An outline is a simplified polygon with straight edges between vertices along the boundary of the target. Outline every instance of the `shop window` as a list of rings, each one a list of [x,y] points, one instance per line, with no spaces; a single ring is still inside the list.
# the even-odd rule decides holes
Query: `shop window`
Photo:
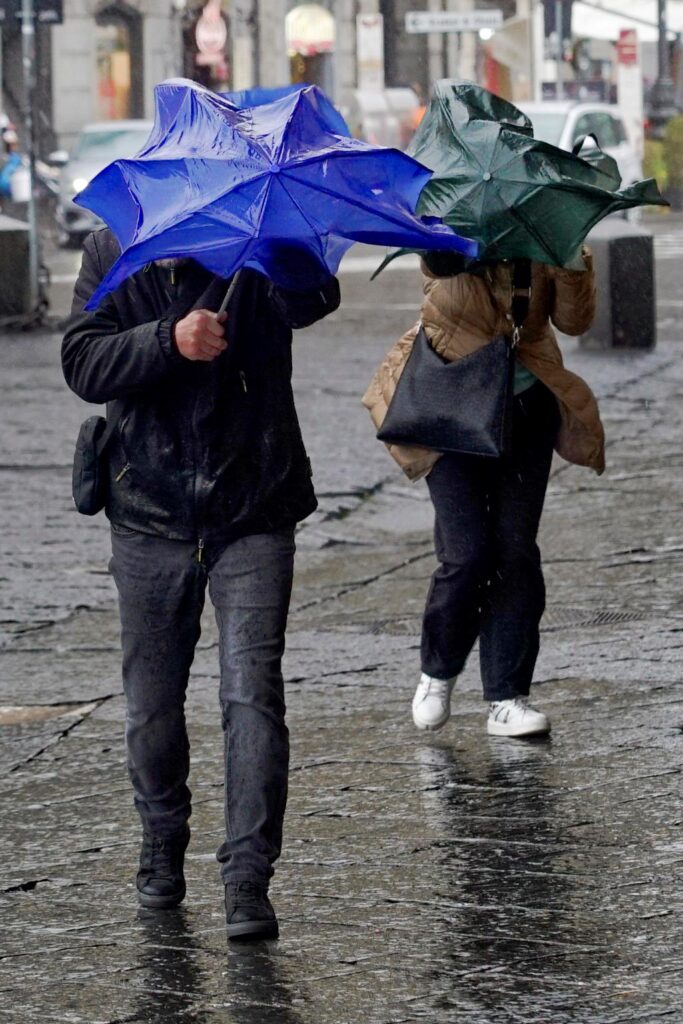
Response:
[[[96,17],[97,112],[100,120],[133,118],[142,116],[142,56],[141,19],[137,13],[119,5],[103,9]]]
[[[290,78],[292,82],[305,82],[318,85],[327,92],[331,94],[333,90],[333,57],[335,45],[335,21],[333,15],[325,8],[319,4],[300,4],[292,9],[287,15],[285,24],[288,55],[290,60]]]

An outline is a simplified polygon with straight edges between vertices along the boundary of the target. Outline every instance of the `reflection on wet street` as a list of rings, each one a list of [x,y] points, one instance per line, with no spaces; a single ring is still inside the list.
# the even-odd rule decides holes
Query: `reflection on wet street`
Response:
[[[568,961],[572,973],[580,966],[581,984],[590,985],[590,945],[600,943],[599,928],[581,915],[581,888],[585,881],[571,870],[571,852],[567,850],[557,820],[557,810],[547,775],[552,772],[551,740],[515,744],[490,738],[481,758],[457,758],[443,748],[420,752],[420,766],[425,785],[423,800],[429,807],[428,816],[437,824],[444,838],[434,844],[441,851],[440,872],[444,880],[438,894],[456,907],[446,924],[442,941],[450,942],[453,971],[464,972],[465,990],[468,977],[476,977],[476,1008],[493,1014],[503,1004],[522,1015],[534,1004],[534,989],[547,964],[553,965],[555,991],[544,992],[541,1010],[550,1015],[571,1011],[576,996],[565,968]]]
[[[202,948],[201,924],[182,907],[166,913],[140,910],[137,916],[139,926],[136,947],[136,960],[131,966],[137,996],[131,1008],[132,1019],[150,1024],[166,1024],[170,1021],[192,1020],[198,1024],[208,1024],[220,1009],[220,1019],[227,1024],[300,1024],[301,1020],[293,1005],[303,998],[288,976],[286,958],[279,953],[277,943],[232,944],[221,958],[222,963],[211,963]]]
[[[228,999],[234,994],[237,999],[231,1018],[234,1024],[300,1024],[302,1019],[295,1006],[305,1001],[305,979],[288,978],[287,958],[279,954],[275,944],[263,943],[235,945],[228,953],[225,977]]]
[[[134,1018],[153,1024],[160,1024],[169,1020],[182,1019],[200,1003],[203,986],[202,968],[199,962],[201,951],[193,936],[185,909],[181,907],[164,913],[140,909],[137,914],[139,939],[134,969],[138,978],[139,991],[133,1011]],[[202,1015],[195,1020],[206,1020]]]

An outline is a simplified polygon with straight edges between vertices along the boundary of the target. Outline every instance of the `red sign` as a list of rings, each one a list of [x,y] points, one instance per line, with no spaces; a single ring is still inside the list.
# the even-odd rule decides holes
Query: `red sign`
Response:
[[[222,59],[227,39],[227,27],[222,15],[220,0],[208,0],[195,26],[195,38],[197,49],[204,59],[200,62],[207,64],[215,63]]]
[[[638,64],[638,37],[635,29],[621,29],[619,35],[619,39],[617,43],[618,64],[632,66]]]

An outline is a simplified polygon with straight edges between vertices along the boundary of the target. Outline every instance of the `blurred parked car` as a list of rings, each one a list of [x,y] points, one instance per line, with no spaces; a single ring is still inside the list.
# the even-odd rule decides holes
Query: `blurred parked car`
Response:
[[[91,179],[113,160],[133,157],[144,145],[151,131],[154,122],[140,119],[103,122],[86,125],[81,131],[72,152],[58,151],[50,155],[49,161],[52,165],[61,167],[59,182],[59,194],[55,214],[58,244],[63,247],[80,244],[88,233],[102,225],[102,221],[89,211],[74,204],[73,199],[76,194],[84,189]]]
[[[535,137],[564,149],[571,150],[577,140],[583,136],[594,134],[603,150],[617,161],[624,187],[642,179],[642,163],[637,154],[634,141],[629,138],[623,114],[617,106],[607,104],[552,101],[533,103],[518,103],[519,108],[533,121]]]

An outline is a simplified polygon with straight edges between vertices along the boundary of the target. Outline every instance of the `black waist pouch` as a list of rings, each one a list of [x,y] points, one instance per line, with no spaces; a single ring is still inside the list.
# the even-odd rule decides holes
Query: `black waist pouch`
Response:
[[[79,513],[91,516],[96,514],[104,508],[107,495],[107,464],[105,456],[105,450],[115,428],[115,422],[108,423],[102,416],[93,416],[84,421],[81,425],[77,439],[73,463],[72,492],[74,503]]]

